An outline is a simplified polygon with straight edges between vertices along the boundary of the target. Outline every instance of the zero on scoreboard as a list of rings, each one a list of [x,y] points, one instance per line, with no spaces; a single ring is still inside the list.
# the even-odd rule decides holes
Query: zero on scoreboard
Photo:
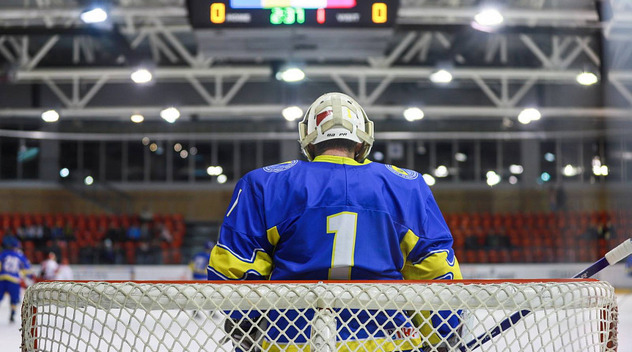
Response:
[[[333,27],[337,28],[352,27],[391,27],[394,23],[399,3],[399,0],[188,0],[189,17],[194,28],[222,28],[301,27]]]

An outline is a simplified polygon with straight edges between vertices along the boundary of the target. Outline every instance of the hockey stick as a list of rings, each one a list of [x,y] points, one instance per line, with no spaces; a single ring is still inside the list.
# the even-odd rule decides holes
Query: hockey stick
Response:
[[[605,256],[595,262],[587,268],[572,277],[574,278],[588,278],[596,274],[605,268],[618,262],[632,253],[632,238],[630,238],[605,254]],[[482,334],[472,340],[465,345],[458,346],[460,351],[471,351],[476,349],[492,339],[496,336],[512,327],[514,325],[521,319],[530,313],[530,310],[522,310],[512,314],[512,315],[501,322],[488,332]]]

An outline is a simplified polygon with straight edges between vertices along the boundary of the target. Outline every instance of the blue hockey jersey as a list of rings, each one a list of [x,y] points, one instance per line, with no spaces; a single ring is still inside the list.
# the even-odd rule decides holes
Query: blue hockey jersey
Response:
[[[0,281],[7,281],[15,283],[20,283],[21,277],[27,275],[32,275],[30,271],[31,269],[31,265],[29,261],[21,251],[10,249],[0,252]]]
[[[244,176],[237,184],[221,228],[219,240],[212,252],[208,269],[208,280],[243,280],[247,279],[294,280],[320,280],[335,279],[350,280],[461,279],[461,273],[452,248],[452,236],[430,190],[418,172],[369,161],[359,163],[349,158],[320,155],[313,162],[293,161],[257,169]],[[267,337],[282,345],[284,336],[272,327]],[[403,316],[384,325],[378,321],[375,325],[389,331],[389,324],[404,323]]]

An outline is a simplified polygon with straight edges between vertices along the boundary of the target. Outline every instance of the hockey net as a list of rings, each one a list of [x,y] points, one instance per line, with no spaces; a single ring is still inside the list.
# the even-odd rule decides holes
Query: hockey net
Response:
[[[405,350],[442,351],[472,351],[467,345],[474,337],[485,334],[517,310],[530,312],[476,351],[617,351],[617,304],[613,287],[605,282],[587,279],[574,280],[459,281],[405,281],[253,282],[44,282],[33,285],[26,292],[22,308],[22,351],[236,351],[240,350],[297,351],[378,351]],[[249,327],[241,323],[246,320],[256,322]],[[229,319],[237,324],[226,324]]]

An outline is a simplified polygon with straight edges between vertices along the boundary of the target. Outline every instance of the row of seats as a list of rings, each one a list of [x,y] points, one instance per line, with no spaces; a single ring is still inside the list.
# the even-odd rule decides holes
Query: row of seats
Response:
[[[160,262],[166,264],[182,263],[181,249],[186,229],[183,216],[179,214],[157,214],[149,216],[130,215],[84,214],[36,214],[0,213],[0,241],[5,234],[13,234],[21,238],[24,252],[32,262],[38,263],[44,260],[48,251],[55,251],[63,257],[69,258],[71,263],[97,264],[108,251],[115,251],[117,264],[136,264],[139,257],[148,253],[155,257],[161,258]],[[133,227],[143,230],[148,236],[147,238],[132,239],[127,237],[128,230]]]
[[[454,248],[460,261],[467,263],[542,262],[563,262],[594,261],[625,239],[625,234],[632,230],[632,210],[616,210],[612,211],[573,211],[493,214],[489,213],[468,213],[446,214],[445,219],[454,237]],[[17,233],[19,229],[34,226],[59,227],[73,234],[65,241],[61,241],[58,250],[73,263],[81,262],[81,253],[93,253],[102,246],[110,228],[122,228],[124,232],[132,226],[148,226],[154,235],[164,227],[171,237],[170,241],[163,238],[153,242],[149,248],[140,241],[124,238],[114,244],[116,251],[123,254],[125,264],[135,264],[140,254],[159,251],[163,263],[181,263],[181,249],[185,234],[184,218],[178,214],[157,214],[152,216],[91,214],[34,214],[0,213],[0,240],[5,233]],[[23,242],[25,254],[35,263],[43,261],[46,251],[53,246],[49,238],[42,241],[29,239]]]
[[[487,212],[475,213],[461,213],[445,214],[445,219],[449,227],[453,230],[460,228],[481,228],[485,230],[501,226],[508,229],[515,228],[538,229],[557,229],[571,227],[583,227],[588,225],[598,223],[611,223],[619,227],[632,225],[632,210],[623,210],[599,211],[569,211],[549,212],[527,213],[491,213]]]
[[[461,262],[470,263],[541,262],[588,262],[596,260],[627,238],[626,234],[632,230],[632,210],[614,210],[612,211],[571,211],[528,213],[508,213],[504,214],[474,213],[445,214],[445,218],[454,238],[454,249]]]

